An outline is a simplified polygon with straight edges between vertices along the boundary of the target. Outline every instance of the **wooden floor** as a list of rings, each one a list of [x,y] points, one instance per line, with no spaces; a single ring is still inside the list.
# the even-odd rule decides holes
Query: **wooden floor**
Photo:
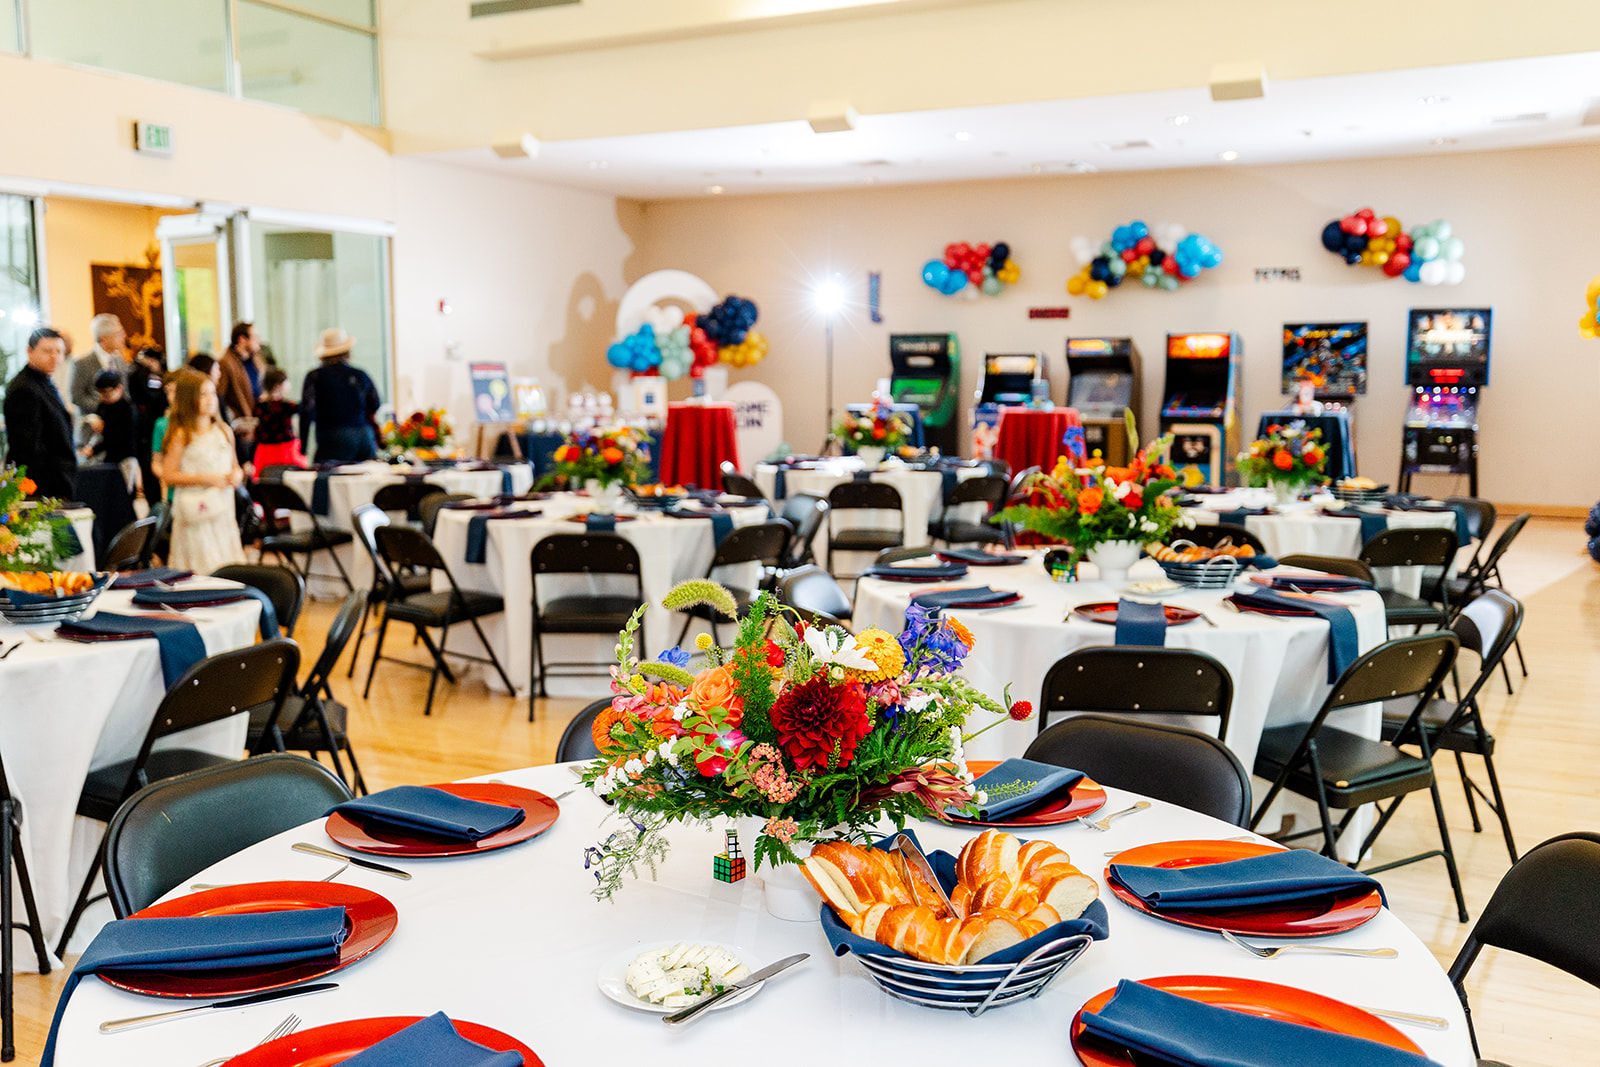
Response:
[[[1497,766],[1507,791],[1517,842],[1523,850],[1552,836],[1577,829],[1600,830],[1600,729],[1593,696],[1600,688],[1600,569],[1582,554],[1584,534],[1576,521],[1548,519],[1531,522],[1505,565],[1508,587],[1528,605],[1522,641],[1530,675],[1510,698],[1499,681],[1488,687],[1487,719],[1499,742]],[[453,688],[442,684],[430,718],[421,715],[428,674],[388,663],[381,666],[369,700],[359,697],[366,653],[354,683],[339,677],[336,691],[351,707],[351,731],[370,788],[439,781],[550,761],[565,723],[585,700],[541,700],[536,723],[527,723],[527,702],[491,693],[474,677]],[[1479,959],[1469,986],[1483,1055],[1520,1067],[1571,1067],[1600,1060],[1600,992],[1547,967],[1491,950]],[[1447,967],[1470,928],[1457,922],[1442,863],[1436,859],[1383,875],[1391,906]],[[1460,859],[1469,908],[1476,917],[1510,863],[1503,842],[1494,828],[1473,835],[1452,762],[1437,760],[1453,841]],[[18,1063],[37,1063],[63,977],[21,973],[17,979]],[[1409,800],[1379,844],[1377,861],[1434,847],[1437,836],[1428,804]],[[330,600],[311,603],[296,630],[310,660],[335,610]],[[422,662],[422,653],[401,641],[390,645]]]

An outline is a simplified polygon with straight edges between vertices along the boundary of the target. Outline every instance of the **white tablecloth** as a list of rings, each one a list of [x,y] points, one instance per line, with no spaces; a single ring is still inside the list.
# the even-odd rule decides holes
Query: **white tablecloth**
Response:
[[[328,479],[329,509],[327,516],[318,516],[319,521],[328,527],[354,532],[352,513],[360,504],[371,504],[378,489],[386,485],[404,483],[406,474],[426,474],[426,480],[450,493],[464,493],[479,497],[492,497],[502,492],[504,482],[500,470],[460,470],[452,468],[402,468],[375,462],[341,468]],[[370,588],[374,577],[370,559],[358,541],[335,549],[356,589]],[[285,471],[284,482],[310,504],[318,472],[310,470]],[[525,464],[507,464],[512,477],[512,493],[525,494],[532,486],[532,468]],[[337,573],[326,560],[316,563],[317,574],[327,574],[337,581]],[[294,515],[293,529],[310,529],[310,520],[302,515]]]
[[[442,509],[435,530],[435,542],[460,587],[495,593],[505,598],[506,612],[481,619],[485,634],[515,686],[525,691],[531,678],[532,591],[530,556],[536,542],[554,533],[582,533],[585,526],[568,518],[593,509],[595,503],[582,495],[558,493],[543,501],[518,506],[539,510],[538,517],[489,520],[484,564],[468,564],[464,555],[471,510]],[[660,608],[660,600],[677,582],[704,576],[715,552],[710,519],[672,519],[645,510],[633,521],[618,522],[616,532],[639,549],[645,599],[651,604],[644,619],[644,638],[651,657],[675,642],[685,616]],[[557,661],[602,663],[613,660],[614,635],[548,635],[544,641],[546,658]],[[540,582],[541,598],[634,589],[631,577],[552,576]],[[600,675],[549,681],[551,694],[600,696],[610,691],[608,681]],[[479,646],[469,624],[451,628],[450,648],[474,651]],[[747,588],[760,577],[753,565],[729,568],[736,573],[718,575],[719,580]],[[735,527],[768,521],[766,507],[733,508]],[[483,667],[485,677],[493,687],[501,683],[491,667]],[[436,586],[443,587],[443,575],[436,575]]]
[[[1343,508],[1347,506],[1330,495],[1325,494],[1312,499],[1280,507],[1277,514],[1245,516],[1244,527],[1258,537],[1271,555],[1308,554],[1348,558],[1356,558],[1363,544],[1361,519],[1324,515],[1321,508]],[[1264,489],[1242,489],[1203,498],[1202,505],[1184,510],[1200,524],[1214,524],[1220,521],[1217,512],[1274,505],[1272,491]],[[1456,530],[1456,512],[1452,509],[1442,508],[1435,511],[1401,511],[1382,509],[1390,529],[1426,527]]]
[[[166,688],[154,639],[81,644],[53,638],[52,626],[18,627],[0,620],[0,647],[24,642],[0,663],[0,749],[13,795],[20,801],[23,813],[22,838],[48,944],[54,946],[106,825],[75,815],[76,804],[88,771],[135,757]],[[192,609],[184,614],[197,625],[209,655],[252,644],[257,633],[260,607],[254,599],[217,607]],[[243,715],[173,737],[157,747],[177,745],[236,757],[244,747],[246,720]],[[131,592],[108,590],[96,601],[95,609],[130,613]],[[112,913],[101,903],[97,921],[86,919],[73,943],[78,947]],[[185,583],[184,589],[200,585],[237,586],[217,578]],[[28,938],[18,934],[19,952]]]
[[[835,958],[817,922],[784,922],[765,912],[757,874],[729,886],[711,879],[711,857],[721,847],[721,832],[680,826],[658,881],[627,882],[612,904],[593,901],[581,851],[618,827],[601,802],[581,790],[564,801],[558,824],[530,843],[473,858],[394,862],[415,874],[406,882],[351,867],[339,879],[377,891],[395,903],[401,920],[391,940],[365,960],[335,975],[336,991],[108,1035],[97,1032],[101,1021],[161,1010],[165,1002],[127,993],[89,977],[68,1005],[58,1045],[58,1067],[172,1067],[241,1051],[293,1010],[308,1028],[364,1017],[443,1012],[508,1032],[532,1047],[548,1067],[578,1067],[594,1063],[718,1064],[741,1058],[776,1065],[892,1063],[919,1056],[964,1063],[990,1062],[997,1054],[1027,1064],[1076,1064],[1067,1039],[1069,1020],[1086,1000],[1126,978],[1195,973],[1234,976],[1297,986],[1352,1003],[1445,1017],[1451,1024],[1445,1032],[1396,1025],[1444,1067],[1469,1067],[1473,1062],[1462,1010],[1443,972],[1426,947],[1389,911],[1326,943],[1398,949],[1399,959],[1381,960],[1291,954],[1266,962],[1209,935],[1137,914],[1102,889],[1111,937],[1095,944],[1037,999],[994,1010],[979,1018],[914,1005],[883,994],[854,957]],[[739,945],[756,967],[799,951],[812,955],[747,1002],[677,1029],[606,999],[595,984],[602,964],[645,945],[678,939]],[[1236,827],[1158,802],[1152,810],[1117,821],[1105,835],[1077,826],[1041,830],[1103,884],[1104,852],[1162,840],[1235,837]],[[322,877],[331,862],[289,851],[296,840],[326,841],[314,823],[261,843],[197,876],[209,882]],[[495,777],[555,795],[574,784],[566,767],[545,765]],[[915,829],[928,848],[958,849],[970,832],[919,822]],[[1108,811],[1127,806],[1132,795],[1109,789]]]

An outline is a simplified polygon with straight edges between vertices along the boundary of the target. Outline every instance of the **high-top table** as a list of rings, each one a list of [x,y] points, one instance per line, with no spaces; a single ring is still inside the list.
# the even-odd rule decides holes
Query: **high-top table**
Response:
[[[729,404],[691,402],[670,403],[661,445],[661,482],[667,485],[693,485],[703,489],[721,490],[721,463],[729,462],[738,469],[739,463],[734,406]]]
[[[1002,408],[994,452],[995,458],[1009,463],[1014,474],[1034,465],[1047,472],[1053,468],[1056,458],[1068,452],[1063,440],[1069,430],[1082,426],[1077,410],[1070,408],[1039,409],[1010,406]]]

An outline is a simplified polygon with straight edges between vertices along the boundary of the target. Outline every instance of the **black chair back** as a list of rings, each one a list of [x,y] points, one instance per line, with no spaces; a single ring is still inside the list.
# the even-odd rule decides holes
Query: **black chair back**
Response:
[[[109,825],[105,845],[106,883],[118,919],[144,908],[207,867],[269,837],[325,815],[331,807],[352,797],[342,781],[326,767],[303,757],[274,753],[165,779],[142,789],[121,806]]]
[[[856,509],[902,511],[903,507],[901,494],[894,486],[886,483],[866,481],[850,481],[835,485],[829,492],[828,501],[833,511]]]
[[[1444,499],[1446,504],[1461,508],[1465,513],[1469,535],[1481,543],[1493,529],[1497,518],[1497,513],[1493,504],[1487,500],[1474,497],[1451,497]]]
[[[1030,477],[1043,471],[1041,467],[1034,465],[1019,470],[1011,480],[1008,487],[1007,500],[1015,496],[1024,489],[1025,484]]]
[[[593,724],[600,713],[611,706],[613,700],[608,697],[595,700],[579,711],[566,726],[558,743],[554,762],[565,762],[594,759],[600,754],[593,738]]]
[[[791,572],[782,579],[779,589],[779,599],[797,612],[808,622],[818,625],[843,625],[853,612],[850,600],[834,578],[821,567],[810,565]]]
[[[798,568],[813,561],[813,541],[825,522],[830,511],[830,506],[825,498],[815,493],[796,493],[786,499],[780,517],[794,526],[794,532],[781,565],[789,569]]]
[[[1025,751],[1025,758],[1081,770],[1096,782],[1140,793],[1218,818],[1238,826],[1247,825],[1253,801],[1250,776],[1234,754],[1220,740],[1198,731],[1130,719],[1083,714],[1046,729]]]
[[[305,599],[305,586],[303,578],[293,570],[282,566],[262,564],[228,564],[212,572],[212,576],[232,580],[259,590],[271,601],[282,633],[292,636]]]
[[[759,562],[767,566],[775,566],[782,557],[794,532],[792,526],[781,518],[765,523],[738,527],[729,532],[716,548],[711,564],[711,570],[722,566],[752,562]]]
[[[268,465],[257,472],[257,480],[264,482],[282,483],[284,474],[289,471],[303,469],[293,465],[280,465]]]
[[[1453,664],[1459,645],[1459,638],[1450,630],[1399,637],[1385,642],[1356,660],[1334,684],[1312,724],[1316,728],[1333,711],[1352,706],[1417,696],[1424,701],[1436,691]]]
[[[112,539],[107,548],[100,569],[115,571],[137,569],[146,555],[149,545],[156,532],[159,521],[157,516],[151,515],[134,521],[121,529]]]
[[[1319,571],[1329,574],[1358,578],[1375,584],[1375,577],[1370,567],[1360,560],[1307,554],[1292,554],[1277,559],[1281,565]]]
[[[306,700],[300,705],[302,719],[312,712],[310,701],[320,696],[333,699],[330,681],[331,675],[361,620],[367,605],[367,594],[358,590],[347,595],[331,623],[322,648],[297,693]],[[302,722],[286,723],[279,721],[280,709],[270,705],[263,705],[251,710],[252,737],[257,728],[269,731],[275,728],[283,734],[306,724]]]
[[[249,485],[249,494],[261,507],[270,520],[275,512],[284,511],[295,513],[302,513],[316,517],[307,503],[294,489],[281,482],[259,480]]]
[[[1234,684],[1225,666],[1209,655],[1196,651],[1150,647],[1111,646],[1081,649],[1057,661],[1047,672],[1041,691],[1038,720],[1041,734],[1045,732],[1047,716],[1053,712],[1085,712],[1131,714],[1178,714],[1218,718],[1217,735],[1226,738]]]
[[[1524,512],[1512,520],[1496,540],[1480,569],[1480,574],[1486,577],[1497,574],[1498,563],[1508,551],[1531,517],[1531,513]]]
[[[438,513],[446,504],[475,499],[471,494],[435,492],[425,497],[419,502],[418,511],[424,532],[431,538],[436,527]]]
[[[1225,541],[1237,546],[1249,546],[1257,555],[1269,555],[1263,542],[1255,535],[1241,525],[1224,523],[1198,525],[1174,534],[1175,538],[1188,540],[1199,547],[1214,548]]]
[[[947,508],[969,503],[986,503],[991,513],[1004,505],[1009,489],[1009,481],[1004,477],[989,475],[969,478],[958,482],[944,499],[944,506]]]
[[[931,560],[937,551],[930,545],[906,546],[884,549],[878,552],[874,559],[874,566],[888,566],[898,561],[925,557],[929,558],[930,564],[936,561]]]
[[[429,537],[423,532],[411,528],[386,525],[374,530],[378,553],[393,574],[405,569],[442,570],[449,572],[446,563]]]
[[[550,534],[537,542],[531,553],[531,564],[534,575],[572,573],[611,574],[641,576],[642,568],[637,549],[632,543],[618,535],[606,533]]]
[[[373,505],[384,512],[404,512],[409,521],[421,523],[420,505],[422,500],[432,495],[447,492],[441,486],[424,481],[408,482],[380,486],[374,494]]]
[[[760,487],[750,478],[736,471],[730,471],[724,470],[721,476],[721,487],[723,492],[752,499],[765,499],[765,494],[761,492]]]
[[[1501,589],[1488,589],[1463,607],[1451,624],[1452,631],[1456,633],[1462,646],[1480,656],[1481,668],[1479,677],[1462,700],[1463,705],[1473,698],[1511,648],[1517,637],[1524,618],[1524,606]]]
[[[1440,528],[1402,528],[1387,530],[1374,536],[1364,544],[1358,558],[1370,567],[1413,567],[1446,568],[1453,560],[1459,544],[1454,531]]]

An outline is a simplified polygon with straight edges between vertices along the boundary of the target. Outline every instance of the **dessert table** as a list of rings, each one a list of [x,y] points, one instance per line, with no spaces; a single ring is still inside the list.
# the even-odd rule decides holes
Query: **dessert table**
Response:
[[[726,461],[739,468],[734,406],[729,404],[691,402],[670,403],[661,446],[661,482],[668,485],[693,485],[703,489],[721,490],[721,464]]]
[[[498,1029],[528,1044],[548,1067],[577,1067],[600,1058],[621,1063],[723,1063],[740,1056],[775,1065],[894,1062],[928,1052],[952,1062],[986,1062],[998,1053],[1026,1064],[1077,1064],[1067,1038],[1071,1019],[1084,1002],[1123,979],[1201,973],[1281,983],[1359,1005],[1443,1017],[1450,1025],[1442,1032],[1397,1022],[1396,1027],[1443,1067],[1469,1067],[1473,1062],[1463,1012],[1443,971],[1425,946],[1387,909],[1358,929],[1315,943],[1397,949],[1399,957],[1385,960],[1294,954],[1262,961],[1210,934],[1158,921],[1120,903],[1104,886],[1105,853],[1161,840],[1236,838],[1237,827],[1161,802],[1098,833],[1073,823],[1033,833],[1056,843],[1099,883],[1111,929],[1036,999],[998,1008],[976,1019],[887,997],[853,956],[834,957],[818,922],[784,922],[765,911],[758,873],[731,885],[711,879],[711,855],[722,848],[722,827],[677,826],[658,880],[626,881],[612,904],[594,901],[582,851],[619,827],[602,802],[581,788],[560,801],[560,819],[541,836],[515,847],[466,858],[384,861],[414,874],[409,882],[352,867],[337,880],[380,893],[399,909],[395,935],[371,956],[329,977],[339,989],[290,1001],[199,1014],[158,1026],[104,1035],[99,1022],[182,1006],[118,990],[95,977],[86,978],[67,1006],[54,1062],[60,1067],[180,1067],[247,1049],[292,1011],[303,1019],[301,1030],[372,1016],[447,1014]],[[602,967],[651,945],[681,940],[737,945],[752,969],[799,951],[811,955],[744,1002],[676,1028],[605,998],[596,984]],[[329,843],[318,820],[253,846],[195,876],[197,881],[225,883],[270,879],[318,879],[335,868],[332,861],[290,851],[293,841]],[[557,795],[575,785],[568,765],[550,765],[494,774],[493,779]],[[956,851],[974,831],[917,822],[924,847]],[[1109,788],[1106,810],[1126,808],[1135,795]]]
[[[532,595],[531,552],[538,540],[556,533],[584,533],[585,525],[571,519],[595,509],[596,502],[581,494],[557,493],[544,500],[515,505],[530,512],[529,517],[487,521],[484,562],[468,563],[465,555],[472,510],[446,508],[439,512],[433,539],[460,588],[496,593],[505,598],[505,612],[478,620],[497,656],[519,691],[528,688],[531,675]],[[660,600],[678,581],[703,577],[714,555],[713,523],[707,519],[670,518],[656,512],[640,511],[629,521],[618,521],[615,532],[639,549],[645,598],[651,604],[644,618],[644,635],[651,655],[673,644],[685,617],[660,607]],[[610,660],[615,639],[612,635],[546,635],[545,650],[552,660]],[[632,591],[632,580],[617,576],[552,576],[540,582],[542,596],[589,594],[615,589]],[[551,694],[600,696],[609,691],[604,676],[549,680]],[[449,648],[481,655],[477,638],[469,625],[451,628]],[[769,516],[766,506],[729,508],[734,527],[766,522]],[[754,565],[740,565],[718,579],[748,589],[760,578]],[[483,672],[491,687],[500,683],[492,667]],[[443,587],[443,575],[435,575],[436,585]]]
[[[55,944],[105,826],[75,815],[78,797],[88,771],[136,756],[156,708],[166,691],[156,640],[124,640],[81,645],[53,636],[54,624],[20,627],[0,619],[0,650],[17,647],[0,662],[0,748],[12,793],[24,811],[20,846],[27,856],[47,944]],[[221,606],[191,609],[183,614],[198,627],[208,655],[246,646],[256,640],[260,603],[247,599]],[[247,722],[242,715],[160,741],[156,747],[187,747],[235,757],[243,752]],[[133,592],[111,589],[101,593],[92,610],[129,614]],[[110,907],[101,902],[81,922],[73,943],[81,948],[110,914]],[[222,579],[196,579],[182,588],[239,586]],[[18,937],[19,951],[31,960],[26,937]]]

